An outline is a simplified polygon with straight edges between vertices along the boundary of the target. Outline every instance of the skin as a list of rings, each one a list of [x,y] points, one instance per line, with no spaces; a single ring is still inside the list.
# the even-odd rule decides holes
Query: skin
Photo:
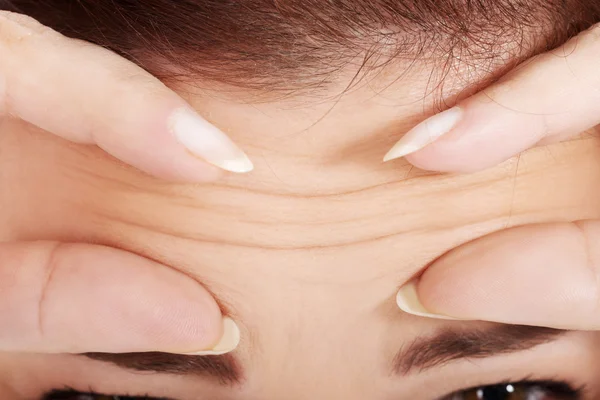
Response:
[[[234,354],[245,369],[245,380],[241,388],[225,388],[208,379],[125,372],[110,365],[73,356],[3,353],[1,365],[8,388],[19,398],[35,398],[48,389],[67,386],[85,390],[197,399],[200,393],[208,399],[387,399],[404,398],[433,399],[459,389],[527,377],[568,379],[594,388],[594,373],[598,373],[597,335],[577,331],[558,341],[526,352],[480,360],[466,360],[403,377],[391,376],[389,369],[395,352],[415,339],[458,324],[469,330],[486,324],[420,319],[398,311],[394,300],[396,292],[427,265],[451,249],[488,234],[524,224],[599,218],[600,187],[594,184],[600,177],[600,141],[593,131],[570,142],[534,149],[497,167],[470,175],[428,174],[401,160],[383,164],[380,158],[399,136],[424,117],[423,110],[432,107],[435,97],[422,97],[430,76],[423,67],[394,82],[382,77],[336,98],[337,87],[321,99],[299,98],[249,103],[252,94],[227,91],[173,86],[192,106],[246,149],[256,166],[251,175],[227,175],[215,184],[172,184],[152,178],[122,164],[95,147],[74,145],[18,120],[4,120],[0,148],[1,187],[10,189],[0,199],[0,226],[5,227],[0,240],[8,242],[44,240],[106,245],[146,257],[198,282],[219,301],[224,313],[236,320],[242,331],[242,341]],[[71,319],[70,334],[82,341],[96,317],[78,323]],[[67,286],[55,289],[67,298],[86,298],[86,289]],[[70,311],[81,316],[85,310],[72,302],[53,314]],[[61,282],[74,282],[66,268]],[[89,291],[95,296],[95,280],[89,280]],[[112,305],[110,293],[102,299]],[[135,286],[135,273],[128,282]]]
[[[594,383],[596,335],[577,332],[545,349],[487,360],[466,361],[401,379],[392,379],[386,368],[396,348],[435,330],[458,322],[419,320],[397,311],[393,303],[394,292],[433,260],[463,243],[518,225],[598,218],[598,139],[592,131],[575,141],[534,150],[487,171],[467,176],[430,176],[401,161],[382,166],[377,161],[398,136],[422,120],[433,99],[422,96],[428,75],[411,74],[392,86],[384,80],[344,95],[338,102],[297,99],[248,105],[251,95],[236,92],[235,101],[214,91],[195,93],[191,88],[173,87],[187,98],[187,103],[138,69],[109,54],[79,43],[80,48],[21,17],[2,14],[3,48],[13,51],[2,67],[2,128],[0,166],[3,192],[0,198],[1,240],[10,243],[2,246],[3,306],[10,311],[2,336],[3,396],[32,399],[46,389],[65,386],[111,392],[129,391],[196,399],[200,388],[209,396],[229,398],[431,398],[467,386],[497,382],[532,375]],[[179,351],[209,347],[216,342],[221,312],[209,294],[213,294],[242,327],[243,340],[236,354],[250,373],[242,389],[230,390],[201,379],[134,374],[72,356],[25,355],[7,352],[21,350],[49,352],[92,350],[114,351],[156,349]],[[48,135],[48,131],[66,139],[100,146],[124,162],[164,178],[204,181],[215,179],[215,170],[190,155],[161,129],[171,110],[188,103],[243,145],[256,162],[256,172],[247,177],[228,176],[216,185],[187,186],[159,182],[126,167],[95,148],[72,145]],[[40,278],[49,275],[58,266],[57,284],[47,314],[56,326],[51,335],[39,335],[37,324],[16,324],[39,305],[39,296],[49,294]],[[73,63],[54,64],[55,70],[31,56],[58,52],[35,52],[51,44],[73,57]],[[88,75],[63,73],[67,65],[123,72],[90,81]],[[518,90],[499,90],[522,101],[520,87],[528,88],[535,73],[519,75],[509,83]],[[581,114],[573,113],[561,120],[560,132],[581,133]],[[551,87],[545,104],[553,106],[565,83],[550,76]],[[430,273],[452,271],[451,265],[482,266],[458,257],[448,265],[433,264]],[[510,139],[489,147],[503,159],[525,148],[503,148]],[[133,98],[119,98],[119,85],[129,85],[131,76],[141,77],[132,84]],[[516,136],[531,132],[523,119],[511,118]],[[436,169],[416,153],[408,159],[423,168]],[[454,153],[467,164],[478,148]],[[554,249],[567,242],[541,240],[541,249]],[[539,233],[535,230],[516,230],[520,242]],[[69,104],[68,113],[47,111],[52,104]],[[595,125],[594,109],[584,109],[587,127]],[[123,125],[115,116],[139,115],[140,119]],[[477,111],[483,119],[507,117],[501,113]],[[594,85],[583,85],[579,96],[596,91]],[[598,54],[593,46],[583,46],[583,56]],[[118,99],[123,107],[110,108],[106,99]],[[451,280],[438,279],[435,293],[444,293],[442,284]],[[177,321],[194,321],[187,333]],[[424,304],[432,309],[436,299],[423,296]],[[28,93],[41,87],[48,88],[33,99]],[[60,242],[86,242],[94,245],[56,245]],[[27,276],[19,287],[9,278]],[[494,277],[491,261],[483,277]],[[109,311],[128,310],[126,319]],[[75,79],[64,83],[55,72]],[[551,65],[546,59],[530,68]],[[118,293],[105,291],[123,283]],[[52,90],[52,84],[74,90]],[[584,57],[575,61],[582,66],[589,60]],[[141,117],[159,115],[155,122]],[[142,290],[147,303],[138,301]]]
[[[417,286],[417,291],[423,305],[431,315],[449,315],[461,318],[575,329],[600,330],[600,287],[598,278],[600,271],[600,221],[596,219],[583,219],[577,223],[541,224],[516,229],[488,236],[457,249],[430,266]],[[582,131],[600,124],[598,109],[599,80],[594,67],[597,63],[600,45],[600,25],[596,25],[558,49],[538,57],[505,77],[498,83],[459,103],[464,116],[458,124],[440,138],[422,149],[408,155],[408,160],[421,168],[436,171],[476,171],[506,159],[531,146],[541,146],[570,138]],[[540,300],[530,287],[544,287],[545,301]]]
[[[5,327],[0,338],[0,350],[49,352],[66,351],[111,351],[158,350],[188,352],[212,348],[223,333],[222,316],[217,304],[207,291],[186,277],[147,259],[129,253],[92,244],[66,244],[59,241],[38,242],[3,243],[0,247],[0,293],[0,309],[11,311],[0,313],[0,324]],[[172,129],[173,115],[182,109],[191,109],[190,105],[162,83],[135,65],[105,50],[86,43],[65,38],[28,17],[12,13],[0,12],[0,112],[3,140],[10,138],[4,133],[11,131],[12,121],[21,121],[76,143],[95,145],[130,165],[160,178],[193,182],[216,180],[220,171],[195,155],[177,140]],[[147,271],[143,281],[136,281],[136,289],[146,291],[145,301],[154,304],[160,312],[153,313],[136,297],[123,292],[115,296],[112,283],[100,284],[95,270],[107,263],[112,270],[109,275],[111,282],[131,282],[141,269]],[[82,307],[79,313],[56,312],[72,302],[73,295],[93,279],[98,290],[80,297]],[[201,142],[208,137],[225,138],[204,121],[194,132]],[[111,328],[93,330],[84,336],[73,334],[75,328],[81,324]],[[13,224],[4,214],[0,228],[3,236],[11,233]],[[59,288],[53,296],[46,296],[49,278],[56,276],[60,279],[51,281]],[[52,271],[66,271],[73,275],[69,280]],[[226,153],[212,142],[213,155]],[[183,317],[188,321],[185,330],[176,316]],[[102,318],[89,310],[104,310]],[[2,192],[2,203],[10,200]],[[20,315],[33,316],[25,322]],[[230,149],[231,141],[221,141]],[[4,153],[5,162],[12,155]],[[115,301],[107,305],[105,298]],[[122,315],[129,315],[124,324]]]
[[[136,255],[95,245],[62,245],[57,241],[45,243],[5,243],[0,248],[4,276],[14,277],[13,270],[40,272],[23,274],[18,282],[5,280],[0,305],[19,305],[19,312],[3,313],[1,323],[12,328],[0,340],[0,348],[13,350],[70,351],[76,349],[118,351],[146,349],[187,352],[210,348],[222,333],[221,317],[217,305],[203,288],[190,286],[183,275],[175,275],[158,265]],[[6,55],[0,65],[0,116],[20,119],[68,140],[97,145],[124,162],[161,178],[191,181],[210,181],[218,178],[218,170],[192,155],[168,130],[169,117],[180,108],[190,106],[161,83],[134,65],[104,50],[63,37],[25,16],[0,11],[0,46]],[[444,171],[473,171],[507,158],[532,145],[552,142],[569,137],[597,123],[596,101],[597,87],[594,70],[598,28],[594,27],[562,48],[538,58],[506,79],[461,103],[471,122],[424,149],[409,155],[407,160],[424,169]],[[36,323],[18,324],[18,315],[39,313],[38,307],[48,273],[53,267],[68,268],[78,264],[82,256],[86,261],[87,269],[80,268],[75,279],[60,282],[64,289],[56,297],[55,308],[70,300],[66,295],[88,279],[94,278],[94,266],[109,263],[115,267],[111,275],[116,282],[134,276],[139,266],[157,272],[147,275],[147,285],[159,289],[146,294],[164,309],[164,315],[176,315],[170,311],[186,309],[191,314],[200,307],[205,313],[184,333],[179,323],[167,324],[144,312],[139,303],[113,292],[113,307],[128,311],[130,324],[120,324],[109,311],[101,323],[112,328],[112,341],[102,334],[73,337],[69,328],[41,336]],[[437,288],[452,276],[435,274],[439,269],[431,268],[427,274],[430,285],[417,288],[424,304],[434,313],[510,322],[590,329],[598,325],[588,321],[595,316],[596,286],[582,292],[593,294],[575,298],[570,308],[591,309],[592,313],[557,313],[553,303],[542,303],[542,309],[529,309],[521,304],[531,304],[524,290],[485,290],[495,295],[479,299],[467,297],[459,285],[445,285],[445,294],[441,297]],[[528,243],[524,240],[532,234],[531,229],[511,231],[513,240],[506,253],[497,250],[495,259],[488,257],[490,269],[503,280],[514,272],[505,269],[504,254],[513,254],[517,249],[544,257],[512,259],[534,272],[526,276],[532,284],[548,277],[543,266],[547,258],[559,265],[573,265],[573,260],[595,260],[597,222],[589,221],[576,247],[558,249],[546,242]],[[110,287],[97,286],[99,291],[80,300],[92,308],[107,308],[102,300]],[[227,149],[207,153],[199,140],[192,147],[214,161],[216,156],[239,151],[227,140],[222,141]],[[463,265],[476,265],[479,254],[487,248],[490,236],[466,252],[473,258],[461,259]],[[88,312],[60,320],[60,326],[76,326],[82,322],[95,323]],[[573,226],[562,225],[563,231],[554,237],[559,244],[574,234]],[[479,141],[482,121],[487,127],[504,126],[503,130],[486,134],[485,141]],[[455,268],[459,273],[451,281],[471,279],[471,270]],[[556,225],[537,225],[538,233],[556,232]],[[474,276],[472,286],[489,285],[484,275]],[[189,287],[185,296],[164,296],[183,286]],[[558,281],[551,282],[545,287],[561,289]],[[487,311],[491,308],[502,311],[492,318]],[[208,132],[205,126],[197,131],[200,139]],[[531,114],[531,105],[536,110],[533,115],[544,116],[542,123]],[[149,328],[160,326],[160,338]],[[55,313],[47,313],[47,320],[54,321]],[[580,262],[576,267],[584,271],[587,266]],[[564,96],[565,90],[572,90],[573,96]],[[22,292],[31,300],[23,302]],[[117,97],[119,102],[105,101]],[[10,224],[1,228],[10,231]],[[563,298],[558,291],[554,298]],[[58,110],[54,104],[65,105]]]

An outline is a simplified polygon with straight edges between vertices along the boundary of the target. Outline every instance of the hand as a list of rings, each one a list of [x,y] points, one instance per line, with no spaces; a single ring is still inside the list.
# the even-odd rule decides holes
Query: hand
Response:
[[[16,117],[73,142],[96,145],[122,161],[160,178],[193,182],[213,180],[218,176],[216,166],[232,172],[249,172],[253,165],[242,151],[223,133],[196,114],[189,105],[150,74],[134,64],[104,49],[85,42],[69,39],[23,15],[0,11],[0,117]]]
[[[425,270],[421,277],[402,288],[397,298],[399,307],[409,313],[428,317],[476,320],[577,330],[600,330],[600,221],[573,222],[522,226],[494,233],[454,249],[437,260]]]
[[[498,82],[452,108],[426,120],[407,133],[385,156],[386,161],[405,156],[408,161],[422,169],[444,172],[471,172],[493,166],[514,156],[531,147],[555,142],[571,137],[600,124],[600,74],[597,67],[600,63],[600,24],[574,38],[560,48],[537,57],[508,74]]]
[[[19,352],[75,353],[92,352],[133,352],[156,351],[197,354],[218,354],[233,350],[239,341],[239,332],[231,320],[223,318],[216,302],[207,290],[190,278],[172,269],[129,253],[101,246],[47,242],[0,244],[0,351]]]
[[[397,298],[399,307],[412,314],[433,317],[467,319],[581,330],[600,330],[600,220],[531,225],[494,233],[453,250],[436,261],[417,279],[400,290]],[[562,140],[598,125],[600,121],[600,26],[596,26],[555,51],[537,57],[496,84],[451,109],[429,119],[404,136],[385,158],[390,159],[405,155],[412,164],[425,169],[454,172],[468,172],[492,166],[533,146]]]
[[[116,352],[157,351],[212,354],[230,351],[238,344],[239,332],[231,320],[222,318],[220,309],[208,291],[192,279],[169,268],[129,253],[100,246],[38,242],[34,243],[0,244],[0,351],[31,352]],[[0,11],[0,118],[18,118],[71,141],[97,145],[121,160],[157,177],[189,181],[215,180],[218,171],[213,165],[233,172],[245,172],[252,168],[250,161],[225,135],[193,112],[190,106],[145,71],[106,50],[84,42],[69,39],[25,16]]]

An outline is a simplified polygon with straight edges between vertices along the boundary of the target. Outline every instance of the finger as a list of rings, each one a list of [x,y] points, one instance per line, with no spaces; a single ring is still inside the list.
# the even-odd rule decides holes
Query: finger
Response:
[[[14,116],[71,141],[97,145],[115,157],[146,172],[162,178],[189,181],[215,180],[218,171],[214,166],[233,172],[246,172],[252,169],[252,164],[243,152],[224,134],[193,111],[191,107],[158,80],[134,64],[102,48],[88,43],[67,38],[23,15],[0,11],[0,115]]]
[[[160,351],[178,353],[217,354],[232,350],[239,340],[239,332],[232,322],[222,318],[220,310],[212,296],[195,281],[176,271],[132,254],[102,246],[33,242],[16,244],[0,244],[0,351],[47,352],[55,353]]]
[[[495,233],[457,248],[433,263],[413,285],[401,290],[398,298],[400,306],[410,313],[413,308],[425,316],[446,316],[465,319],[582,330],[600,330],[600,220],[574,223],[561,223],[525,226]]]
[[[600,24],[575,38],[559,49],[535,58],[508,75],[498,83],[469,98],[457,106],[432,117],[420,124],[404,136],[386,156],[385,161],[408,155],[407,159],[416,166],[424,169],[449,172],[468,172],[493,166],[537,144],[557,141],[582,132],[600,123],[600,75],[597,68],[600,63]]]

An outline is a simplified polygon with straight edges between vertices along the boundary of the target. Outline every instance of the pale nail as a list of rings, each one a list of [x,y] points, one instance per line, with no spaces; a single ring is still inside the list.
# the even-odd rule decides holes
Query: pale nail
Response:
[[[427,119],[412,129],[401,138],[384,157],[384,162],[402,157],[417,151],[436,141],[440,137],[452,130],[461,118],[462,114],[462,110],[458,107],[454,107]]]
[[[207,355],[220,355],[228,353],[234,350],[238,345],[240,341],[240,331],[236,323],[231,319],[226,316],[223,320],[223,334],[219,342],[212,349],[206,350],[190,353],[184,353],[190,355],[198,355],[202,356]]]
[[[229,172],[244,173],[253,170],[253,165],[247,156],[238,146],[233,143],[229,137],[189,108],[184,107],[174,111],[169,120],[169,126],[174,135],[180,143],[186,147],[190,152],[211,164]]]
[[[419,299],[417,292],[417,280],[413,280],[402,287],[397,294],[396,299],[396,303],[401,310],[409,314],[417,316],[435,319],[456,320],[458,319],[456,318],[432,313],[425,308]]]

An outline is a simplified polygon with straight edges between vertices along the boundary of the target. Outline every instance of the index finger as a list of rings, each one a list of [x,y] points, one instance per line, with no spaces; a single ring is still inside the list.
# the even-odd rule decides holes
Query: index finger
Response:
[[[408,161],[420,168],[445,172],[469,172],[493,166],[537,144],[561,140],[580,133],[600,123],[600,75],[597,70],[600,63],[600,24],[573,39],[562,47],[533,59],[510,73],[498,82],[462,102],[457,106],[427,119],[405,135],[386,156],[385,161],[406,156]]]
[[[249,172],[253,165],[243,152],[221,131],[193,111],[191,106],[146,71],[110,51],[88,43],[68,38],[28,17],[0,10],[0,115],[17,117],[41,128],[71,141],[96,145],[124,162],[161,178],[188,181],[200,181],[213,180],[218,176],[216,167],[233,172]]]

